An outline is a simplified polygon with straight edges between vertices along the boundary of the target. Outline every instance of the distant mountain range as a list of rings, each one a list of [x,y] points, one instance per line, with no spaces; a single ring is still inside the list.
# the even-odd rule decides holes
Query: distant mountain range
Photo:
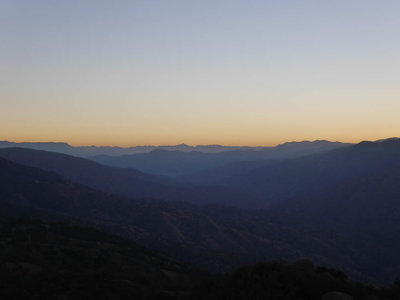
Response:
[[[274,148],[275,147],[260,147],[238,146],[207,145],[202,145],[192,146],[184,144],[175,145],[157,146],[148,145],[144,146],[126,147],[127,148],[112,146],[82,146],[74,147],[66,143],[60,142],[21,142],[21,143],[5,141],[0,141],[0,148],[18,147],[25,148],[48,151],[57,152],[80,157],[88,157],[100,155],[106,155],[113,156],[146,153],[156,150],[178,151],[187,152],[195,151],[205,153],[215,153],[227,151],[250,150],[258,150]],[[277,146],[283,146],[293,144],[294,143],[288,143]],[[300,142],[300,143],[305,145],[311,142]],[[315,141],[325,144],[326,141]]]
[[[354,278],[381,283],[392,282],[400,273],[400,243],[398,239],[400,226],[400,139],[390,139],[374,142],[364,142],[354,145],[294,158],[243,161],[231,163],[174,179],[144,173],[134,169],[109,167],[85,159],[52,152],[18,148],[0,149],[0,214],[23,217],[29,217],[88,225],[135,240],[148,247],[162,251],[181,260],[209,270],[228,270],[241,264],[261,260],[282,259],[293,260],[308,258],[319,264],[341,268]],[[223,155],[219,153],[206,155]]]
[[[205,186],[197,186],[176,181],[164,176],[147,174],[132,168],[120,168],[102,165],[87,159],[71,156],[65,154],[24,148],[4,148],[0,150],[0,156],[17,163],[50,171],[55,172],[74,182],[86,185],[92,188],[105,192],[123,196],[139,198],[153,198],[171,200],[187,200],[193,203],[209,203],[232,204],[237,202],[245,196],[236,191],[215,185]]]
[[[72,181],[86,185],[107,192],[136,197],[153,197],[156,195],[165,195],[172,189],[167,185],[168,179],[161,176],[147,174],[131,168],[118,168],[105,166],[89,160],[60,153],[24,148],[4,148],[0,150],[0,156],[15,162],[49,171],[55,172]]]
[[[233,187],[239,192],[248,191],[247,207],[260,208],[269,206],[273,203],[280,203],[292,198],[311,197],[328,188],[332,188],[340,183],[366,176],[377,175],[381,172],[392,170],[398,163],[400,159],[400,139],[390,139],[385,141],[373,142],[362,142],[356,145],[342,148],[323,153],[296,158],[278,161],[264,165],[252,163],[252,167],[217,182],[210,183],[228,187]]]
[[[350,233],[383,243],[394,244],[400,244],[398,238],[400,234],[400,139],[390,139],[376,142],[363,142],[349,149],[324,155],[324,162],[331,162],[323,166],[322,156],[314,163],[319,170],[309,168],[309,177],[304,179],[316,183],[316,172],[319,176],[318,189],[314,189],[304,193],[299,193],[285,202],[280,202],[271,210],[282,219],[289,220],[292,225],[328,229],[343,234]],[[329,169],[322,174],[321,167]]]
[[[212,145],[203,145],[191,146],[184,144],[175,145],[157,146],[150,145],[130,147],[104,146],[83,146],[73,147],[67,143],[59,142],[21,142],[21,143],[5,141],[0,141],[0,148],[18,147],[49,151],[58,152],[80,157],[88,157],[98,155],[108,155],[113,156],[130,154],[147,153],[156,150],[181,151],[184,152],[197,151],[207,153],[215,153],[224,151],[243,150],[257,150],[265,147],[230,146]]]
[[[275,147],[263,148],[250,148],[243,150],[222,151],[214,153],[207,153],[196,151],[185,152],[181,151],[170,151],[158,149],[148,153],[114,156],[101,155],[88,158],[103,164],[119,167],[127,167],[139,169],[144,172],[174,176],[182,176],[212,168],[220,167],[232,163],[247,161],[294,158],[312,154],[325,152],[352,145],[337,142],[321,141],[310,142],[306,141],[304,142],[295,142],[282,144]]]
[[[0,148],[0,156],[18,163],[58,173],[70,180],[106,192],[124,196],[139,198],[148,197],[160,199],[185,201],[197,204],[219,204],[250,208],[267,208],[274,204],[287,201],[294,197],[309,197],[341,182],[371,173],[396,163],[400,156],[399,139],[389,139],[384,141],[374,142],[363,142],[357,145],[342,147],[328,151],[297,157],[298,147],[314,152],[316,148],[321,149],[320,143],[296,144],[284,146],[292,150],[282,153],[282,147],[277,147],[267,155],[277,158],[257,160],[253,151],[233,151],[210,154],[195,152],[188,152],[157,150],[150,153],[128,156],[128,160],[133,160],[140,165],[152,165],[156,168],[178,167],[192,170],[198,167],[202,171],[191,172],[174,179],[165,176],[148,174],[133,168],[122,168],[107,166],[85,159],[54,152],[42,151],[23,148]],[[241,161],[247,155],[255,159]]]

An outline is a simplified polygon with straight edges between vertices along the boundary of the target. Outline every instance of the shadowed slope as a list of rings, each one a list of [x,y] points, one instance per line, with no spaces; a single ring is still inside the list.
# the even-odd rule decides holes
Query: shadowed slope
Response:
[[[31,166],[58,173],[70,180],[106,192],[124,196],[139,198],[148,197],[171,200],[185,200],[194,203],[216,203],[232,205],[245,199],[245,195],[237,192],[230,188],[215,186],[196,187],[191,184],[186,184],[178,183],[167,177],[143,173],[135,169],[125,168],[119,168],[102,165],[89,160],[58,153],[22,148],[6,148],[0,150],[0,156],[18,163]]]
[[[379,288],[349,281],[345,273],[337,269],[314,266],[310,261],[302,260],[292,263],[281,261],[265,262],[243,267],[223,275],[211,275],[192,270],[168,257],[147,249],[135,243],[89,228],[68,225],[60,223],[52,224],[35,221],[0,217],[0,298],[5,299],[63,299],[67,300],[84,299],[243,299],[264,299],[285,300],[298,299],[319,300],[330,295],[352,296],[356,300],[399,299],[400,289],[398,282],[389,287]]]
[[[161,250],[184,261],[209,270],[227,270],[242,264],[261,260],[280,259],[296,260],[305,256],[320,264],[341,267],[355,277],[367,280],[379,280],[372,275],[359,270],[380,253],[386,253],[384,264],[397,264],[394,259],[397,255],[397,249],[353,240],[346,240],[332,233],[303,231],[272,223],[264,212],[250,212],[232,208],[213,206],[196,206],[179,202],[139,201],[111,196],[65,180],[56,174],[43,171],[39,169],[22,166],[0,158],[0,202],[2,213],[14,216],[26,216],[48,220],[54,220],[86,224],[132,239],[152,248]],[[358,254],[360,249],[369,249],[362,255]],[[396,253],[394,258],[391,251]]]
[[[178,296],[185,293],[187,282],[192,280],[194,272],[188,268],[168,257],[147,249],[135,243],[88,228],[79,227],[62,224],[47,224],[36,221],[20,220],[11,220],[0,217],[0,298],[5,299],[125,299],[131,298],[142,299],[165,296]]]
[[[263,167],[254,169],[231,177],[219,183],[227,187],[234,187],[240,191],[247,191],[249,196],[249,201],[243,205],[249,207],[267,207],[274,203],[284,202],[294,197],[307,196],[311,196],[318,193],[343,181],[374,173],[389,168],[394,164],[400,160],[400,140],[394,139],[378,142],[363,142],[357,145],[331,151],[327,153],[312,155],[295,159],[290,159]]]

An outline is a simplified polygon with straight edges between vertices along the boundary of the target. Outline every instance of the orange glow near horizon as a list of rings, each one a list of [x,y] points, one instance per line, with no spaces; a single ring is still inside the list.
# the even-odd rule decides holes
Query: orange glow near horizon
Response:
[[[366,135],[358,137],[347,136],[316,136],[292,137],[284,138],[251,140],[243,138],[244,139],[188,139],[170,139],[158,140],[149,138],[141,139],[133,139],[119,140],[111,138],[101,138],[97,139],[92,136],[88,138],[82,137],[75,138],[71,136],[70,139],[60,137],[56,138],[49,136],[36,137],[27,135],[18,137],[19,136],[6,135],[0,136],[0,141],[6,141],[19,143],[26,142],[38,143],[43,142],[50,142],[67,143],[72,146],[76,147],[83,146],[113,146],[126,148],[138,146],[164,146],[171,145],[186,144],[191,146],[202,145],[243,146],[258,147],[269,147],[278,145],[287,142],[315,141],[316,140],[327,140],[333,142],[337,141],[345,143],[358,143],[362,141],[372,141],[400,136],[393,131],[393,134],[384,136],[377,134]]]
[[[117,4],[111,1],[96,4],[37,0],[34,5],[28,1],[6,1],[2,7],[2,54],[0,58],[0,140],[19,141],[59,141],[77,145],[109,145],[126,147],[140,145],[209,144],[263,146],[271,146],[290,141],[315,140],[319,139],[347,142],[382,139],[400,135],[400,34],[399,1],[387,1],[383,4],[376,1],[250,1],[177,1],[173,6],[167,1],[129,1]]]

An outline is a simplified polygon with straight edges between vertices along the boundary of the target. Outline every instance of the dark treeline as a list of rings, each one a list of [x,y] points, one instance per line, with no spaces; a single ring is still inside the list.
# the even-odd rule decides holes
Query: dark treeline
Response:
[[[302,260],[292,263],[281,261],[263,262],[239,268],[226,274],[207,274],[190,268],[166,256],[147,249],[133,242],[92,229],[59,223],[45,223],[37,221],[11,219],[1,217],[0,222],[0,299],[272,299],[295,299],[314,300],[325,299],[353,299],[357,300],[400,299],[400,287],[399,280],[389,287],[380,287],[349,281],[345,273],[337,269],[314,266],[309,260]]]

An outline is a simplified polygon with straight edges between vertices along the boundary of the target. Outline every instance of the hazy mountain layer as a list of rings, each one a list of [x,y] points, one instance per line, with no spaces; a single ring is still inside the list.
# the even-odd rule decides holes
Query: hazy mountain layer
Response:
[[[243,150],[258,150],[266,147],[231,146],[213,145],[203,145],[191,146],[184,144],[177,145],[155,146],[150,145],[130,147],[104,146],[79,146],[75,147],[66,143],[48,142],[22,142],[20,143],[4,141],[0,141],[0,148],[18,147],[57,152],[80,157],[86,157],[98,155],[109,155],[113,156],[130,154],[147,153],[156,150],[181,151],[186,152],[195,151],[207,153],[215,153],[224,151]]]
[[[211,168],[215,168],[223,166],[227,164],[245,161],[281,159],[297,157],[316,153],[320,153],[339,148],[348,146],[350,145],[337,142],[321,141],[310,142],[288,143],[273,147],[254,150],[250,148],[246,150],[227,151],[215,153],[205,153],[197,151],[186,152],[180,151],[155,150],[149,153],[117,156],[95,156],[89,158],[95,161],[104,164],[119,167],[129,167],[136,168],[144,172],[166,175],[177,176],[185,176],[195,172],[203,171]]]
[[[284,202],[292,198],[309,197],[322,193],[326,188],[333,188],[341,182],[375,174],[388,170],[388,176],[393,165],[397,165],[400,158],[400,139],[377,142],[363,142],[357,145],[343,148],[320,154],[311,155],[294,159],[289,159],[274,163],[266,164],[256,167],[256,163],[252,162],[253,167],[241,173],[237,173],[218,182],[222,186],[234,188],[242,192],[246,191],[248,196],[247,202],[243,202],[243,206],[255,208],[267,207],[274,203]],[[359,188],[363,188],[360,184]]]
[[[134,169],[110,167],[98,164],[88,160],[56,153],[25,149],[0,149],[0,156],[7,158],[16,162],[56,172],[71,180],[106,192],[133,197],[149,197],[173,200],[180,200],[199,204],[203,203],[208,204],[212,203],[249,208],[267,208],[274,204],[284,202],[297,197],[311,197],[344,181],[374,173],[389,168],[400,159],[400,140],[393,139],[374,143],[365,142],[319,154],[310,155],[292,159],[261,160],[232,163],[184,176],[179,177],[179,180],[173,180],[166,177],[146,174]],[[237,151],[214,154],[206,154],[195,152],[157,151],[161,156],[161,162],[167,155],[170,159],[169,164],[176,162],[174,157],[181,161],[183,153],[190,160],[195,157],[213,156],[211,157],[237,155]],[[154,158],[154,152],[143,154]],[[160,161],[154,160],[152,164],[156,164]]]
[[[119,195],[133,197],[149,197],[173,200],[185,200],[195,203],[216,203],[232,205],[241,202],[245,195],[231,189],[217,186],[202,186],[196,187],[191,184],[179,183],[163,176],[153,175],[147,174],[131,168],[119,168],[102,165],[86,159],[71,156],[59,153],[22,148],[5,148],[0,150],[0,157],[22,164],[55,172],[72,181],[89,186],[102,191]]]
[[[357,235],[380,243],[391,244],[399,244],[400,226],[400,140],[396,141],[388,141],[377,143],[363,143],[355,147],[360,159],[365,160],[369,168],[365,170],[358,166],[358,171],[363,170],[348,178],[344,177],[336,183],[325,188],[312,195],[294,197],[286,202],[277,204],[271,211],[281,220],[285,219],[293,226],[299,226],[313,228],[322,228],[340,233]],[[372,157],[371,152],[380,157],[379,163]],[[357,164],[351,165],[355,168]]]
[[[139,201],[112,196],[67,181],[55,173],[46,172],[39,169],[23,166],[1,159],[0,164],[0,197],[2,214],[35,217],[47,220],[67,221],[82,224],[89,224],[108,231],[140,242],[149,247],[161,250],[182,260],[210,270],[226,270],[242,264],[261,260],[280,259],[295,260],[306,257],[317,263],[342,268],[354,278],[378,282],[391,282],[399,274],[396,267],[400,265],[399,248],[397,244],[380,243],[357,235],[339,235],[334,232],[302,227],[294,228],[263,211],[254,212],[231,208],[212,206],[196,206],[183,203],[152,201]]]
[[[99,155],[108,155],[112,156],[145,153],[155,150],[179,151],[188,152],[194,151],[206,153],[215,153],[228,151],[247,150],[253,150],[253,151],[265,149],[272,149],[275,147],[260,147],[238,146],[206,145],[202,145],[192,146],[184,144],[176,145],[156,146],[148,145],[144,146],[126,147],[127,148],[112,146],[82,146],[74,147],[66,143],[56,142],[23,142],[19,143],[6,141],[0,141],[0,148],[20,147],[48,151],[57,152],[80,157],[87,157]],[[296,144],[301,144],[300,148],[308,148],[309,142],[290,142],[276,146],[279,147],[286,148]],[[330,147],[326,141],[314,141],[319,143],[321,148]],[[340,143],[331,143],[334,144],[342,144]]]

